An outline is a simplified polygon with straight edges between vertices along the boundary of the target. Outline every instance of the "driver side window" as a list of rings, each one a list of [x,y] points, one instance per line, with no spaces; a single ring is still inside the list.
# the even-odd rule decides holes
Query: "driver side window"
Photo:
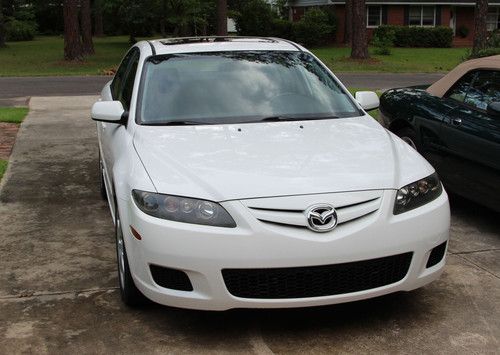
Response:
[[[449,90],[445,96],[446,97],[459,102],[464,103],[466,97],[469,89],[476,75],[476,72],[470,72],[466,74],[455,83],[453,87]]]
[[[485,111],[490,103],[500,101],[500,72],[491,70],[479,70],[467,73],[455,84],[445,96],[446,97],[456,101],[474,109]]]
[[[496,71],[478,71],[476,77],[468,92],[464,102],[468,106],[485,111],[490,103],[500,101],[500,72]]]

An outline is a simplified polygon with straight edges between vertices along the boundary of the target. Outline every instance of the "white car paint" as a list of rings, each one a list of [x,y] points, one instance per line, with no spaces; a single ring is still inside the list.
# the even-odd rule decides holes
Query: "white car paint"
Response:
[[[393,215],[394,201],[399,188],[431,174],[435,171],[417,152],[382,127],[367,114],[351,118],[305,122],[279,122],[171,127],[141,126],[134,121],[142,69],[145,59],[153,54],[153,48],[157,54],[244,50],[265,50],[308,51],[302,47],[285,41],[246,40],[164,45],[160,41],[140,42],[134,46],[141,51],[127,125],[97,121],[98,135],[107,195],[113,217],[119,211],[132,276],[136,285],[143,294],[154,301],[166,305],[196,309],[219,310],[241,307],[267,308],[312,306],[359,300],[398,291],[408,291],[422,286],[438,278],[444,267],[445,259],[430,268],[425,268],[431,249],[448,240],[450,216],[446,191],[430,203],[400,215]],[[396,283],[362,291],[319,297],[284,299],[260,299],[235,297],[229,292],[220,271],[229,268],[252,268],[297,267],[336,264],[377,258],[413,251],[411,264],[405,277]],[[236,222],[237,228],[210,227],[155,218],[140,211],[130,194],[133,189],[203,199],[220,202]],[[329,203],[336,207],[353,206],[338,209],[339,225],[329,233],[316,233],[305,227],[307,220],[302,211],[317,203]],[[187,274],[193,286],[194,291],[180,291],[161,287],[153,281],[149,268],[151,264],[182,270]],[[101,93],[101,101],[113,101],[109,82]],[[141,240],[134,238],[128,226],[132,226],[142,236]]]

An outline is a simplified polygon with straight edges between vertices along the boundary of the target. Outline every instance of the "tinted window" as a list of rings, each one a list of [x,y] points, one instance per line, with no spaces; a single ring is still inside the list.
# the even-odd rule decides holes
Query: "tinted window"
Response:
[[[135,79],[136,77],[138,64],[140,55],[137,51],[132,57],[128,72],[124,81],[123,88],[119,97],[119,99],[126,110],[130,109],[130,105]]]
[[[492,102],[500,102],[500,72],[496,71],[479,71],[476,76],[470,88],[464,101],[465,104],[481,110],[486,110],[488,105]]]
[[[463,103],[465,99],[470,86],[474,78],[475,78],[476,72],[469,72],[462,77],[448,92],[445,96],[461,103]]]
[[[135,47],[127,53],[123,59],[116,73],[111,86],[111,90],[113,98],[118,101],[121,90],[123,86],[123,82],[131,59],[133,55],[136,51]]]
[[[268,116],[283,116],[301,118],[314,118],[334,116],[343,117],[359,116],[359,111],[346,93],[329,73],[309,54],[298,52],[241,52],[202,53],[161,56],[154,57],[147,62],[139,112],[140,122],[156,124],[173,121],[194,120],[199,123],[231,123],[257,121]]]

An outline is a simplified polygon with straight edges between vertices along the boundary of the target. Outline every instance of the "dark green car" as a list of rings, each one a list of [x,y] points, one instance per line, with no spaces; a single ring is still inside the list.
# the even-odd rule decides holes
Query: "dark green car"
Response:
[[[384,93],[381,98],[380,112],[387,128],[420,152],[437,170],[446,188],[450,191],[500,212],[500,55],[466,62],[460,65],[436,83],[426,88],[420,87],[393,89]]]

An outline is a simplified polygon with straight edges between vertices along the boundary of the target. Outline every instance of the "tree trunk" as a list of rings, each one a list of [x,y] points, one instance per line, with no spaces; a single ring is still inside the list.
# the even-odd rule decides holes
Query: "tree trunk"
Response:
[[[83,54],[87,55],[91,55],[95,54],[93,42],[92,37],[92,28],[91,13],[90,0],[81,0],[81,27]]]
[[[6,36],[5,30],[4,19],[3,15],[3,11],[2,0],[0,0],[0,48],[3,47],[5,47],[5,34]]]
[[[94,34],[96,37],[100,37],[104,36],[103,16],[102,11],[101,0],[95,0],[94,3]]]
[[[78,0],[64,0],[63,5],[64,31],[64,58],[69,61],[76,60],[83,60],[83,52],[80,35],[78,16]]]
[[[344,43],[347,45],[351,45],[352,35],[352,0],[346,0],[345,3],[345,20],[344,39]]]
[[[227,36],[228,32],[227,31],[227,0],[217,0],[217,35],[220,36]]]
[[[477,0],[475,9],[474,18],[474,34],[472,54],[473,56],[478,54],[479,51],[485,49],[487,40],[487,25],[488,1],[486,0]]]
[[[366,11],[365,0],[351,0],[352,14],[352,45],[351,58],[356,59],[365,59],[369,58],[367,37],[366,26]]]

